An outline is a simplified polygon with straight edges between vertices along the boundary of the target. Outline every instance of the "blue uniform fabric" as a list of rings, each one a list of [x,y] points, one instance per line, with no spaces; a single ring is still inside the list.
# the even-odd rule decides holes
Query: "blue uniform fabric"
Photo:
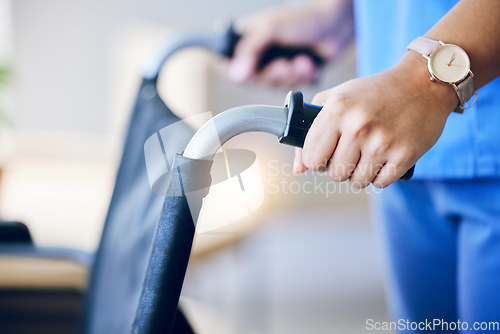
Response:
[[[418,162],[415,170],[414,179],[437,179],[496,178],[500,177],[500,137],[497,132],[500,121],[500,79],[496,79],[478,90],[478,102],[462,114],[451,113],[442,135],[434,147],[425,154]],[[365,0],[355,0],[356,39],[358,50],[358,75],[365,76],[384,71],[394,66],[404,54],[407,46],[413,39],[424,34],[456,4],[457,0],[385,0],[381,1]],[[422,66],[426,66],[426,62],[422,58]]]
[[[382,195],[372,197],[376,206],[379,220],[378,229],[383,238],[382,244],[387,261],[388,285],[388,303],[394,321],[401,319],[418,322],[436,319],[452,322],[462,321],[473,327],[475,322],[500,322],[500,205],[500,180],[484,179],[482,180],[458,180],[397,182],[382,191]],[[475,330],[471,328],[460,333],[500,333],[500,330]],[[455,331],[446,331],[436,330],[435,333],[450,333]],[[401,333],[414,333],[411,331],[401,331]]]
[[[434,147],[417,162],[413,179],[408,182],[398,181],[373,197],[374,207],[379,219],[377,227],[383,239],[388,275],[387,293],[389,306],[394,320],[402,319],[416,322],[435,319],[451,322],[466,321],[471,327],[475,321],[500,321],[500,137],[497,132],[500,121],[500,79],[496,79],[478,91],[478,102],[462,114],[451,113],[442,135]],[[355,0],[354,6],[358,52],[358,72],[361,77],[389,69],[399,61],[406,51],[406,47],[413,39],[424,34],[459,1],[453,0]],[[481,331],[469,328],[460,333],[500,333],[498,330]],[[399,331],[403,333],[411,333],[420,331]],[[422,67],[427,63],[422,58]],[[438,332],[459,332],[451,330]]]

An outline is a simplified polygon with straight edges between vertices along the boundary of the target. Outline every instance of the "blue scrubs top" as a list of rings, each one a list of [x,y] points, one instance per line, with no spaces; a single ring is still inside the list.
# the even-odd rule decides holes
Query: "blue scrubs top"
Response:
[[[434,147],[430,150],[417,162],[414,179],[460,179],[483,178],[500,178],[500,77],[478,90],[478,102],[462,114],[452,113],[449,117],[442,135]],[[365,76],[377,73],[393,67],[405,53],[407,45],[415,38],[424,34],[459,1],[456,0],[355,0],[354,5],[358,59],[358,75]],[[423,59],[422,66],[427,66]]]

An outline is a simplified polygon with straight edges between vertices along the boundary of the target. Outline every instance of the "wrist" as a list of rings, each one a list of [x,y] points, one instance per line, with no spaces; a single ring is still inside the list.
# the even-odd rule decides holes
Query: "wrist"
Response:
[[[459,102],[457,94],[454,88],[450,85],[434,81],[431,80],[431,75],[428,69],[426,61],[421,55],[413,51],[407,51],[395,68],[403,75],[406,80],[410,80],[415,85],[414,87],[428,102],[431,109],[445,114],[447,116],[456,108]]]

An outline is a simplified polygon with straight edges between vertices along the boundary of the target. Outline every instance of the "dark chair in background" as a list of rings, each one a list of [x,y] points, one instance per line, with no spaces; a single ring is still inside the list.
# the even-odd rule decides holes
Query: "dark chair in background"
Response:
[[[0,264],[3,259],[40,259],[69,260],[89,269],[91,274],[87,291],[83,292],[75,287],[50,287],[32,289],[0,287],[0,332],[5,334],[12,333],[74,333],[81,332],[81,324],[85,333],[128,333],[135,316],[137,305],[145,274],[156,224],[162,211],[164,197],[154,194],[151,189],[147,174],[144,156],[144,144],[148,138],[166,126],[178,121],[178,117],[173,114],[158,95],[156,87],[156,78],[142,80],[131,117],[121,160],[112,197],[98,250],[95,256],[71,249],[39,247],[33,244],[29,232],[22,223],[0,223]],[[183,150],[193,132],[188,126],[176,127],[177,132],[166,140],[165,154],[172,155]],[[81,306],[85,299],[85,307]]]
[[[99,247],[95,255],[69,249],[38,247],[33,244],[25,225],[0,224],[0,247],[0,262],[6,258],[33,258],[71,261],[91,270],[87,291],[73,287],[62,289],[50,288],[31,290],[11,288],[2,290],[0,286],[0,294],[10,297],[0,302],[0,332],[4,334],[13,333],[68,333],[79,332],[95,334],[126,334],[133,329],[150,333],[168,333],[172,327],[174,332],[181,333],[192,332],[185,318],[177,308],[194,232],[192,219],[186,215],[187,224],[171,221],[171,209],[187,208],[185,197],[165,197],[155,194],[151,188],[144,155],[144,144],[153,135],[158,135],[163,155],[169,157],[183,151],[194,132],[186,123],[176,124],[175,131],[159,132],[164,128],[179,121],[158,95],[157,82],[161,68],[171,55],[185,47],[200,46],[222,55],[231,56],[238,38],[231,28],[222,34],[210,33],[179,34],[170,38],[146,69],[137,96],[129,124],[122,156]],[[50,298],[53,302],[53,309],[47,302]],[[164,169],[171,167],[165,164]]]

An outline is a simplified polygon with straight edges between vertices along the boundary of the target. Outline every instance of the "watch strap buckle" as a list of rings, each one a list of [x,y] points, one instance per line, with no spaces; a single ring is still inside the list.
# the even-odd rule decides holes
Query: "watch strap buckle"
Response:
[[[478,98],[478,96],[476,92],[475,91],[473,95],[474,99],[473,102],[469,104],[468,102],[467,102],[463,104],[459,104],[454,110],[454,112],[461,113],[463,113],[463,111],[471,107],[477,102]]]

